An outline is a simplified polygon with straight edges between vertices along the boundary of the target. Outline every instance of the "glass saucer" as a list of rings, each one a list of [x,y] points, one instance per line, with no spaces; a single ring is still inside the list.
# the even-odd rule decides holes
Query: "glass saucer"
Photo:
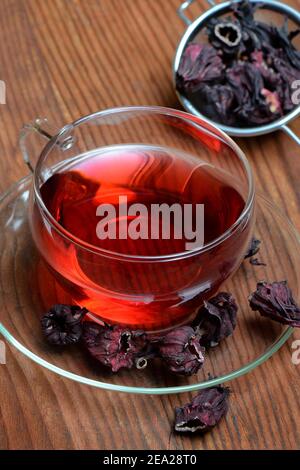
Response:
[[[8,342],[33,361],[62,376],[81,383],[104,389],[131,393],[154,394],[178,393],[197,390],[231,380],[249,372],[272,356],[288,339],[293,330],[264,318],[249,308],[247,297],[255,289],[257,280],[280,280],[287,279],[295,298],[299,301],[299,288],[300,284],[299,263],[300,256],[299,236],[284,214],[261,196],[257,196],[256,224],[255,235],[262,240],[261,249],[256,256],[267,266],[252,266],[247,258],[234,276],[221,288],[233,293],[239,305],[238,323],[234,334],[207,352],[205,365],[197,375],[190,377],[182,377],[170,374],[159,360],[155,361],[143,370],[123,370],[116,374],[112,374],[97,363],[78,345],[62,350],[48,345],[42,335],[40,325],[40,315],[56,302],[68,302],[67,296],[57,284],[42,262],[33,245],[28,224],[27,214],[31,175],[17,182],[0,200],[0,251],[1,255],[0,292],[1,305],[0,314],[0,333]]]

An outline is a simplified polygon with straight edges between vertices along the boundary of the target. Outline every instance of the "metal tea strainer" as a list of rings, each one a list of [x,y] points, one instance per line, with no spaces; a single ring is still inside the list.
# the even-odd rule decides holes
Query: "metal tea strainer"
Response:
[[[211,120],[200,112],[191,102],[189,99],[176,90],[177,95],[184,108],[189,112],[215,125],[231,136],[246,137],[258,136],[280,130],[284,131],[300,146],[300,138],[286,124],[296,118],[300,113],[300,105],[290,112],[279,119],[268,124],[247,128],[228,126]],[[195,37],[203,33],[208,22],[214,17],[219,17],[228,14],[233,3],[237,3],[241,0],[228,1],[217,4],[212,0],[207,0],[211,7],[195,20],[191,21],[186,15],[186,10],[195,0],[187,0],[178,8],[178,14],[187,26],[187,28],[178,46],[175,57],[173,67],[173,81],[175,86],[175,79],[182,55],[188,43],[194,40]],[[293,8],[282,2],[270,0],[251,0],[251,3],[255,3],[263,5],[257,12],[262,20],[282,26],[285,17],[287,17],[289,22],[295,27],[300,27],[300,13]]]

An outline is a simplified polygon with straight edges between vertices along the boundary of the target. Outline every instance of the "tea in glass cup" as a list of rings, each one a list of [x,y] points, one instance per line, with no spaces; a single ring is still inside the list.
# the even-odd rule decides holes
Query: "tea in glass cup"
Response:
[[[87,308],[92,318],[156,332],[168,329],[189,322],[206,299],[212,296],[238,267],[243,259],[252,235],[254,219],[254,192],[251,171],[244,155],[227,136],[207,123],[185,113],[165,108],[129,107],[100,112],[81,119],[63,129],[43,150],[36,165],[31,202],[30,220],[33,237],[42,256],[58,281],[71,296],[74,302]],[[66,148],[61,144],[71,137],[72,145]]]

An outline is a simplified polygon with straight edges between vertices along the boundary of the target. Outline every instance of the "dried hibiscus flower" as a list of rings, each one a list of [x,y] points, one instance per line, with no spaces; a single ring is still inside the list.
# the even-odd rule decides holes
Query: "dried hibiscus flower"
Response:
[[[244,257],[245,259],[253,256],[259,252],[261,241],[258,239],[254,237],[251,240],[250,244],[246,253]]]
[[[194,327],[201,338],[200,341],[201,345],[208,347],[213,347],[218,345],[220,341],[232,334],[236,326],[236,320],[238,307],[235,300],[231,294],[224,292],[223,291],[208,301],[205,301],[203,306],[199,311],[197,317],[194,322]]]
[[[159,347],[159,354],[166,364],[169,370],[175,373],[189,376],[197,373],[204,363],[204,355],[205,349],[200,344],[199,337],[191,326],[182,326],[171,331],[162,338]]]
[[[295,67],[296,69],[300,69],[300,52],[296,50],[296,49],[290,41],[295,38],[300,32],[299,28],[296,30],[289,33],[288,28],[288,20],[286,17],[284,23],[281,28],[273,28],[273,36],[272,45],[278,49],[284,51],[286,56],[289,61],[291,66]]]
[[[259,70],[254,64],[247,62],[239,61],[226,71],[227,82],[233,87],[237,105],[234,111],[237,118],[243,123],[258,125],[281,115],[281,106],[271,106],[270,101],[271,99],[269,95],[273,97],[273,93],[265,88],[263,78]],[[273,101],[279,96],[274,93]]]
[[[220,78],[224,67],[218,52],[212,46],[191,43],[186,48],[176,76],[176,85],[178,89],[194,92],[197,90],[206,82]]]
[[[281,78],[280,74],[275,71],[271,66],[270,61],[268,63],[262,51],[255,50],[250,56],[252,64],[256,67],[263,78],[266,88],[276,89],[281,86]]]
[[[236,53],[240,45],[242,38],[242,34],[240,25],[238,21],[227,20],[211,19],[207,26],[207,32],[209,40],[212,46],[216,48],[229,55]]]
[[[83,341],[90,354],[102,364],[110,368],[112,372],[116,372],[122,368],[131,369],[136,363],[139,364],[142,358],[144,361],[144,365],[138,368],[143,368],[147,365],[145,356],[143,357],[146,352],[148,344],[148,339],[146,333],[141,330],[132,331],[128,328],[124,328],[117,326],[100,325],[93,322],[84,322]]]
[[[220,420],[228,411],[228,400],[230,392],[228,387],[217,386],[205,389],[195,396],[192,402],[187,404],[182,407],[175,409],[175,430],[179,432],[206,432],[216,425]]]
[[[74,305],[69,305],[57,304],[52,307],[41,319],[42,330],[48,342],[54,345],[66,345],[78,342],[82,334],[82,320],[88,311],[84,308]]]
[[[232,116],[229,111],[235,98],[235,94],[230,86],[217,84],[218,85],[208,85],[206,84],[202,86],[198,96],[201,102],[201,106],[205,115],[213,117],[218,116],[219,122],[224,122],[231,123]]]
[[[249,303],[252,310],[257,311],[262,315],[270,318],[275,321],[295,327],[300,327],[300,308],[296,303],[288,286],[286,281],[281,281],[272,283],[264,282],[258,282],[256,291],[251,294],[249,298]]]
[[[239,2],[232,5],[232,9],[234,16],[239,22],[241,26],[242,30],[243,42],[243,50],[248,53],[254,50],[261,49],[262,45],[266,42],[270,41],[270,36],[272,35],[274,27],[269,24],[255,20],[254,13],[264,4],[254,3],[247,0]]]

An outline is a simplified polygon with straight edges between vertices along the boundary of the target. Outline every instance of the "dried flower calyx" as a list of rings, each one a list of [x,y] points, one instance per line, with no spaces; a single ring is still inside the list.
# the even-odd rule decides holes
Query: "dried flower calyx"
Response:
[[[212,45],[217,49],[221,49],[227,53],[227,54],[231,54],[236,51],[236,49],[239,45],[242,39],[242,34],[241,27],[239,22],[226,19],[224,20],[212,19],[208,25],[207,30],[209,40]]]
[[[130,369],[136,364],[140,363],[139,359],[147,360],[144,357],[147,352],[148,340],[146,333],[141,330],[131,331],[130,329],[117,326],[100,325],[92,322],[85,322],[84,326],[83,339],[85,345],[92,356],[105,366],[116,372],[122,368]],[[145,368],[141,366],[140,368]]]
[[[182,326],[171,331],[164,337],[162,339],[159,345],[159,353],[162,359],[163,359],[169,370],[175,373],[188,376],[197,373],[204,363],[204,355],[205,349],[200,344],[200,339],[191,326]]]
[[[53,345],[66,345],[78,342],[82,334],[82,320],[88,311],[84,308],[74,305],[57,304],[52,307],[41,319],[42,330],[48,342]]]
[[[227,413],[228,409],[229,388],[220,386],[216,386],[203,390],[193,399],[191,403],[187,404],[180,408],[175,408],[175,430],[179,432],[204,432],[209,430],[217,424],[223,416]]]
[[[270,318],[275,321],[295,327],[300,327],[300,308],[296,303],[288,286],[286,281],[281,281],[272,283],[264,282],[258,282],[256,291],[251,294],[249,298],[249,303],[252,310],[257,311],[262,315]]]
[[[220,341],[232,334],[236,326],[236,321],[238,308],[235,300],[231,294],[224,292],[223,291],[208,301],[205,301],[203,306],[199,311],[195,321],[194,322],[194,326],[197,332],[201,336],[200,343],[206,347],[213,347],[218,345]]]

